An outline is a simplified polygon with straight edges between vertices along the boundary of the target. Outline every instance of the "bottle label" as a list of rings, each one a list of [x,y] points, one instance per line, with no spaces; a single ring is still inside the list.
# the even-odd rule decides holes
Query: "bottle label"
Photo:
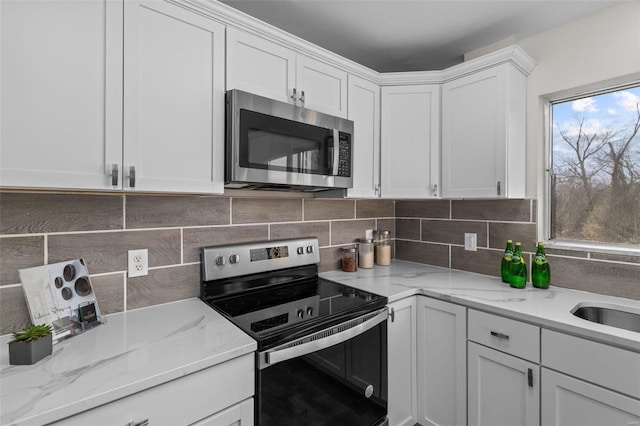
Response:
[[[512,256],[507,254],[507,255],[504,256],[504,259],[508,261],[511,261],[512,260]]]
[[[524,257],[521,257],[520,259],[520,263],[525,264],[525,260]]]
[[[544,256],[536,256],[534,260],[536,264],[541,265],[547,262]]]

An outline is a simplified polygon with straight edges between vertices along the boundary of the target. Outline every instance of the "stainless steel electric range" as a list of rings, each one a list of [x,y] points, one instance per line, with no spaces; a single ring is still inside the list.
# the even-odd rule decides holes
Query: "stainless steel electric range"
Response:
[[[202,263],[201,299],[226,317],[257,341],[256,365],[255,426],[319,425],[370,426],[387,425],[387,298],[332,282],[318,277],[319,247],[316,237],[208,247],[201,249]]]

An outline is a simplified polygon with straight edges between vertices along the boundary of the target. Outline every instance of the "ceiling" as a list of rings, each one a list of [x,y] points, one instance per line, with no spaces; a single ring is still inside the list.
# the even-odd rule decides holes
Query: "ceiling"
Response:
[[[495,1],[473,0],[346,0],[221,0],[226,4],[306,40],[380,72],[439,70],[462,62],[464,54],[494,43],[507,41],[516,42],[564,23],[594,13],[621,0],[505,0]]]

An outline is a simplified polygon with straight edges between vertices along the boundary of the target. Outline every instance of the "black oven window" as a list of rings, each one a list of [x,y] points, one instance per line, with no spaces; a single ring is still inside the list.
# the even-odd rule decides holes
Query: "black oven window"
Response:
[[[333,155],[333,135],[332,130],[245,110],[240,110],[240,141],[239,158],[241,167],[299,173],[325,175],[330,174]]]

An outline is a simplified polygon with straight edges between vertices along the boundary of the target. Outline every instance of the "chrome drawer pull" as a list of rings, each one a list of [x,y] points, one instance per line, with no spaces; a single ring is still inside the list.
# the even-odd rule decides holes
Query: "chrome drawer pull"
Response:
[[[148,426],[149,424],[149,419],[145,419],[139,422],[130,421],[127,426]]]
[[[509,335],[504,334],[499,332],[493,331],[491,331],[490,334],[495,337],[506,340],[509,340]]]

